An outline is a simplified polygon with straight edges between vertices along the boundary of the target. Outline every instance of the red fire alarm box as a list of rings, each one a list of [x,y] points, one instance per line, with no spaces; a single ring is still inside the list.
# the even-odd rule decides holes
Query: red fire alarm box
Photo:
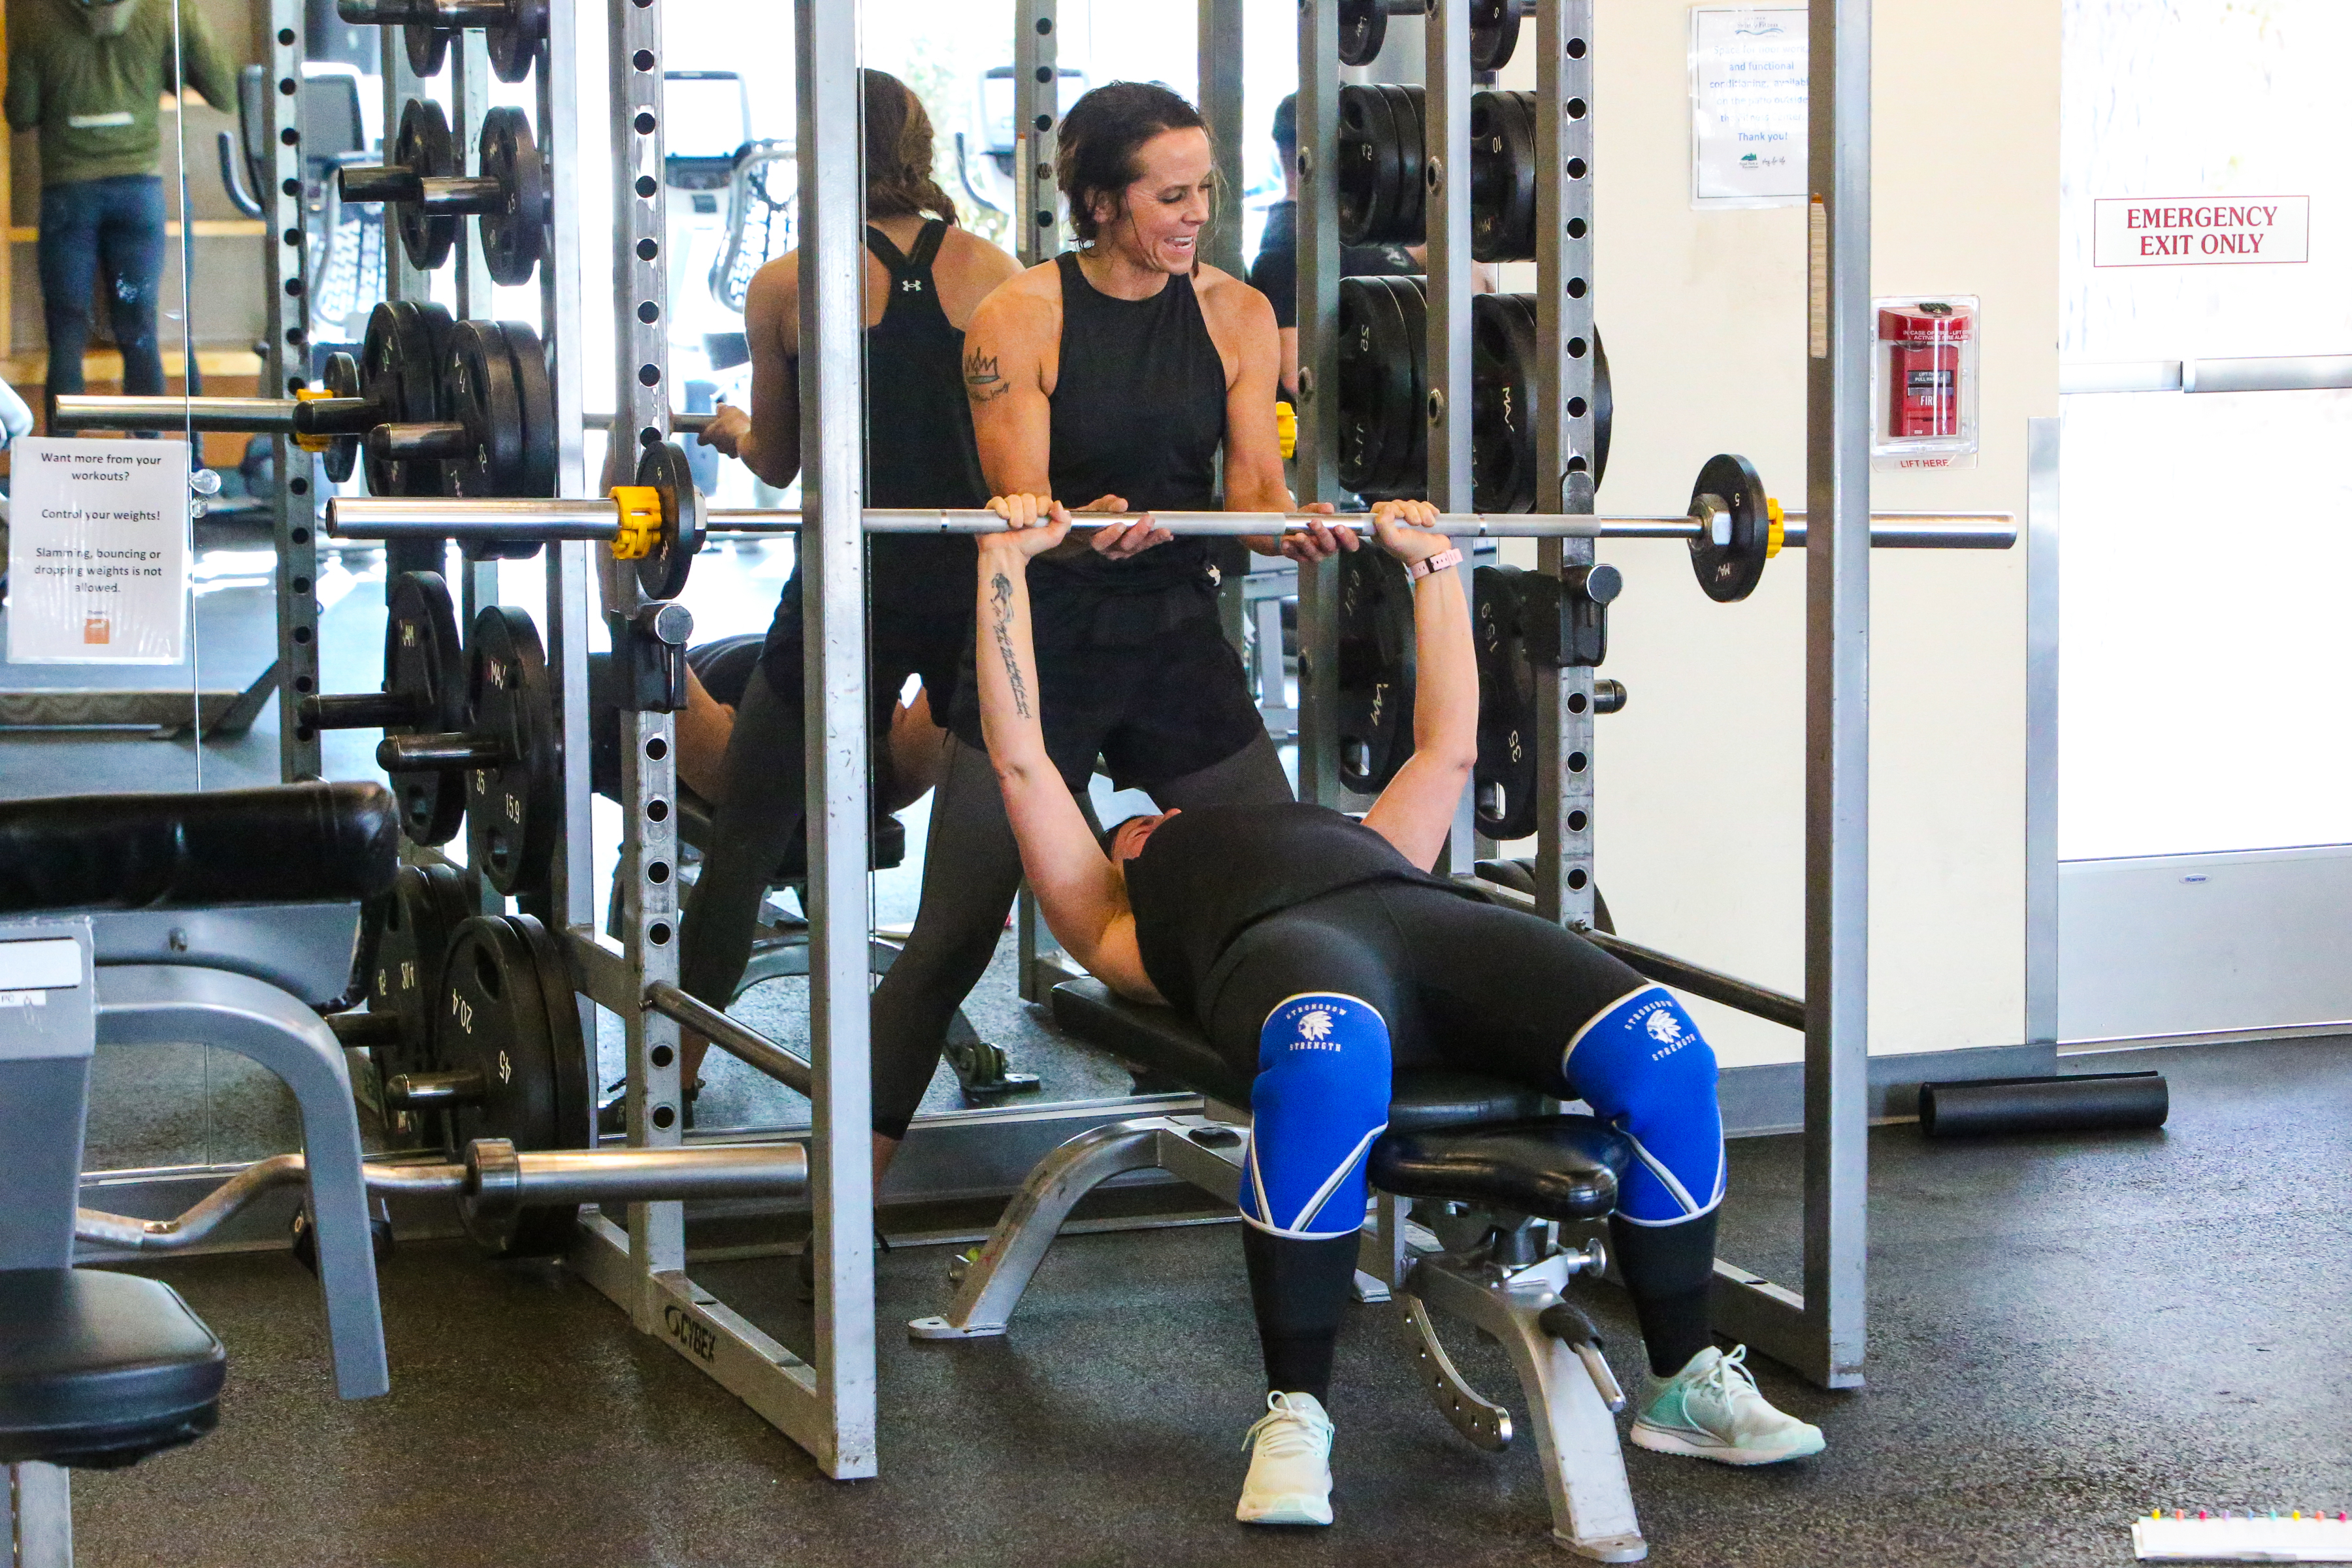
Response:
[[[1888,468],[1971,466],[1976,445],[1977,300],[1967,297],[1885,299],[1876,303],[1875,408],[1873,453],[1876,468]]]

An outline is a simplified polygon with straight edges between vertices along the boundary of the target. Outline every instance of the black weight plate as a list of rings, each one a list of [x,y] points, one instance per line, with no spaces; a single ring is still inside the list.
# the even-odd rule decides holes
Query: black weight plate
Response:
[[[439,75],[446,61],[447,49],[457,35],[457,29],[438,27],[426,23],[409,23],[402,26],[404,47],[411,68],[417,77],[428,79]]]
[[[460,925],[446,954],[436,1026],[436,1048],[451,1069],[478,1071],[484,1086],[479,1102],[457,1108],[452,1114],[452,1142],[460,1148],[477,1139],[506,1139],[520,1152],[586,1147],[588,1113],[568,1103],[567,1080],[582,1078],[585,1064],[577,1016],[568,986],[551,995],[539,946],[548,942],[542,928],[528,918],[484,914]],[[494,1247],[502,1256],[529,1256],[561,1250],[576,1223],[576,1206],[523,1209]]]
[[[1396,195],[1388,233],[1374,237],[1381,242],[1416,245],[1425,240],[1424,209],[1426,197],[1425,176],[1424,89],[1421,87],[1387,84],[1378,87],[1389,103],[1396,134],[1397,165]]]
[[[587,1052],[579,1002],[564,951],[541,921],[526,913],[508,916],[531,952],[541,979],[541,994],[550,1013],[551,1036],[555,1043],[555,1110],[559,1148],[593,1148],[596,1135],[594,1125],[595,1081],[593,1065]]]
[[[1482,565],[1474,574],[1474,623],[1480,695],[1477,756],[1474,779],[1474,805],[1480,833],[1499,842],[1527,837],[1537,829],[1538,742],[1535,672],[1526,645],[1519,568]]]
[[[1394,299],[1380,279],[1350,277],[1339,282],[1338,365],[1339,408],[1339,483],[1352,493],[1366,494],[1402,464],[1404,453],[1395,448],[1411,445],[1409,426],[1415,415],[1410,355],[1395,353],[1403,332]]]
[[[411,99],[403,108],[392,162],[423,178],[443,178],[461,173],[460,161],[442,107],[428,99]],[[395,226],[410,264],[423,270],[436,269],[448,261],[458,230],[458,218],[427,214],[419,204],[404,203],[394,205]]]
[[[1425,499],[1427,487],[1428,395],[1426,303],[1423,279],[1417,276],[1391,276],[1379,279],[1396,302],[1405,363],[1410,366],[1410,393],[1405,404],[1409,414],[1404,423],[1411,436],[1398,468],[1390,475],[1383,494],[1397,499]]]
[[[436,384],[441,374],[436,353],[436,326],[446,326],[447,314],[440,306],[404,301],[380,303],[372,313],[362,348],[361,384],[381,401],[384,422],[424,422],[438,418],[441,401]],[[440,493],[440,464],[427,460],[396,460],[363,454],[363,473],[372,495],[392,497]]]
[[[443,464],[443,494],[457,497],[503,497],[521,493],[514,488],[521,476],[523,456],[521,395],[513,362],[503,333],[488,322],[463,321],[454,327],[440,384],[447,421],[464,428],[463,454]]]
[[[350,353],[338,351],[329,356],[321,377],[324,391],[330,398],[357,398],[364,395],[357,360]],[[331,482],[341,485],[352,478],[359,454],[360,437],[356,434],[333,437],[322,457],[325,472]]]
[[[499,79],[513,84],[528,79],[541,43],[548,37],[548,7],[546,0],[509,0],[509,23],[490,26],[484,30],[491,68]]]
[[[1342,64],[1360,67],[1371,64],[1382,47],[1388,19],[1385,0],[1339,0],[1338,56]]]
[[[467,675],[451,596],[441,575],[428,572],[410,572],[396,576],[389,588],[383,689],[409,700],[415,721],[385,726],[386,736],[451,733],[467,729]],[[403,834],[414,844],[440,845],[454,837],[461,825],[466,805],[465,780],[459,773],[441,768],[394,770],[388,777],[400,811]]]
[[[562,803],[558,740],[550,678],[540,637],[529,617],[520,610],[494,605],[482,610],[472,628],[467,687],[470,732],[496,742],[505,762],[466,769],[469,861],[500,893],[533,892],[546,882]]]
[[[1760,579],[1769,553],[1769,522],[1765,513],[1765,493],[1754,468],[1742,457],[1722,453],[1707,460],[1692,491],[1691,512],[1697,513],[1700,496],[1713,495],[1729,510],[1730,541],[1719,546],[1708,533],[1690,541],[1694,570],[1703,589],[1712,600],[1725,604],[1747,598]]]
[[[1349,85],[1340,88],[1336,184],[1339,235],[1343,244],[1367,244],[1383,237],[1394,220],[1400,151],[1391,102],[1377,86]]]
[[[525,497],[554,497],[559,447],[553,395],[545,346],[536,331],[527,324],[510,321],[496,324],[507,344],[513,364],[521,413],[521,464],[514,494]]]
[[[1522,512],[1534,510],[1537,489],[1535,450],[1538,416],[1536,338],[1531,297],[1521,295],[1478,295],[1472,298],[1473,468],[1475,509],[1481,512]]]
[[[1593,392],[1591,403],[1594,449],[1592,468],[1593,481],[1597,489],[1604,476],[1610,449],[1613,405],[1609,363],[1601,336],[1596,324],[1593,333],[1594,359]]]
[[[446,865],[400,867],[390,892],[371,911],[371,919],[381,913],[370,975],[368,1006],[371,1012],[394,1014],[399,1021],[401,1038],[397,1045],[375,1047],[375,1059],[381,1077],[436,1070],[441,1064],[435,1051],[433,1027],[444,958],[457,926],[479,911],[479,900],[469,874]]]
[[[1519,34],[1522,0],[1469,0],[1470,60],[1474,71],[1492,72],[1500,70],[1512,58]]]
[[[1383,551],[1363,548],[1339,557],[1337,641],[1339,770],[1344,787],[1360,794],[1374,794],[1386,785],[1412,754],[1415,664],[1411,581],[1404,567]]]
[[[549,214],[548,172],[534,142],[528,115],[520,108],[501,105],[485,115],[478,143],[478,174],[498,181],[503,199],[500,208],[478,215],[478,225],[487,268],[495,282],[510,288],[529,283],[545,244]]]
[[[1472,242],[1474,259],[1486,262],[1528,259],[1535,255],[1536,155],[1531,93],[1483,91],[1474,95],[1471,112]]]
[[[651,600],[674,599],[684,592],[694,558],[702,544],[702,505],[685,451],[677,442],[665,442],[645,451],[635,474],[635,484],[655,487],[662,493],[662,538],[652,552],[635,562],[641,592]]]

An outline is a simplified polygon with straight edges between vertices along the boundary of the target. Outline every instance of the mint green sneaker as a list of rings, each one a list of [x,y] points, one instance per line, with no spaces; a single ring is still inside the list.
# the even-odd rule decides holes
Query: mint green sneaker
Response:
[[[1735,1466],[1762,1465],[1819,1454],[1826,1445],[1822,1432],[1817,1427],[1778,1410],[1763,1397],[1744,1363],[1745,1345],[1725,1354],[1711,1345],[1696,1354],[1670,1379],[1649,1377],[1641,1411],[1632,1427],[1633,1443],[1650,1451],[1706,1458]]]

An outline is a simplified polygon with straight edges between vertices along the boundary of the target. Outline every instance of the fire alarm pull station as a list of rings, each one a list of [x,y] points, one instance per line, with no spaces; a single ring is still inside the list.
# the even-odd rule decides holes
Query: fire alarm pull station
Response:
[[[1874,468],[1884,470],[1974,466],[1978,445],[1976,426],[1979,348],[1979,301],[1973,297],[1949,296],[1934,299],[1913,297],[1875,300]]]

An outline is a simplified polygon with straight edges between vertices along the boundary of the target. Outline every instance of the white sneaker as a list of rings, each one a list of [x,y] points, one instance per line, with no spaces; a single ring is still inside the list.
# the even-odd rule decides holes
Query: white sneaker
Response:
[[[1328,1458],[1334,1426],[1319,1402],[1308,1394],[1274,1392],[1267,1395],[1267,1413],[1250,1428],[1244,1445],[1252,1450],[1252,1460],[1235,1517],[1239,1521],[1251,1524],[1330,1525],[1333,1517],[1329,1500],[1331,1483]]]
[[[1762,1396],[1744,1363],[1745,1345],[1726,1355],[1712,1345],[1698,1352],[1673,1377],[1662,1380],[1653,1376],[1631,1435],[1634,1444],[1651,1451],[1706,1458],[1736,1466],[1761,1465],[1819,1454],[1826,1444],[1821,1429],[1776,1409]]]

